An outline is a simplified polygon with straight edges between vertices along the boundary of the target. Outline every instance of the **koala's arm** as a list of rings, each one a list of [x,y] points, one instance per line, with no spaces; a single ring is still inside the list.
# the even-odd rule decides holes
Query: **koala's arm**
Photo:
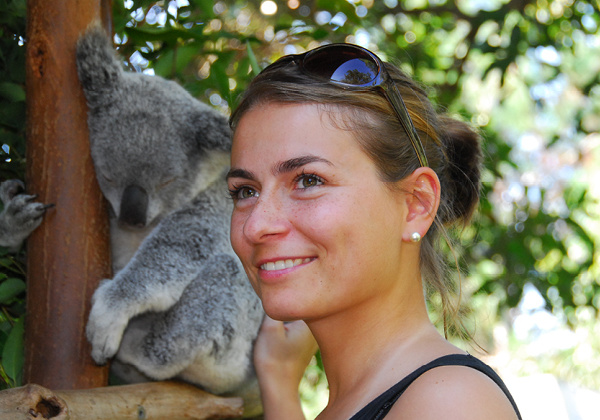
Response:
[[[48,208],[53,207],[53,205],[36,202],[37,195],[28,195],[24,193],[24,186],[22,182],[18,180],[8,180],[0,183],[0,198],[4,204],[4,208],[0,215],[0,246],[7,248],[10,252],[15,252],[19,250],[24,240],[41,224],[43,216]]]
[[[166,216],[144,241],[129,263],[111,280],[104,280],[93,295],[92,308],[87,327],[87,336],[93,347],[92,356],[99,363],[103,363],[117,352],[124,331],[130,319],[142,313],[150,311],[164,311],[176,303],[186,287],[201,271],[208,257],[214,253],[227,252],[225,247],[229,247],[227,221],[221,214],[213,220],[206,217],[206,213],[217,213],[211,203],[195,204]]]
[[[135,318],[128,324],[117,355],[117,360],[133,366],[150,378],[163,380],[177,376],[182,379],[202,386],[210,392],[217,393],[227,392],[237,388],[247,379],[251,363],[252,348],[263,314],[261,304],[246,278],[244,271],[236,256],[221,254],[208,259],[205,266],[186,288],[178,302],[166,312],[150,313]]]

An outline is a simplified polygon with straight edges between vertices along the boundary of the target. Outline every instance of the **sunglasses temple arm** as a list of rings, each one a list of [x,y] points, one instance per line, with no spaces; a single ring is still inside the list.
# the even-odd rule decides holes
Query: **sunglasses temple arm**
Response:
[[[402,98],[394,82],[382,83],[382,88],[386,97],[392,106],[397,116],[408,136],[416,153],[421,166],[423,167],[427,167],[428,163],[422,143],[419,138],[419,137]]]

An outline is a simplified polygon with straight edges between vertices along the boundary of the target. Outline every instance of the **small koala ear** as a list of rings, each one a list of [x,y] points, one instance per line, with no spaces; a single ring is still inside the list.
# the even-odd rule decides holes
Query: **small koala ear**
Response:
[[[423,167],[416,170],[407,178],[403,182],[403,186],[406,192],[406,202],[407,206],[406,223],[402,238],[406,242],[415,242],[416,234],[423,238],[434,221],[440,202],[440,182],[435,172],[431,168]]]
[[[102,99],[105,94],[115,88],[120,82],[122,71],[120,63],[117,59],[110,39],[102,27],[98,23],[91,25],[78,41],[76,51],[76,59],[79,78],[88,102],[92,106]]]
[[[230,152],[231,148],[231,131],[226,117],[221,113],[200,102],[196,102],[196,108],[188,122],[194,135],[195,147],[199,148],[206,151],[218,150],[226,152]]]

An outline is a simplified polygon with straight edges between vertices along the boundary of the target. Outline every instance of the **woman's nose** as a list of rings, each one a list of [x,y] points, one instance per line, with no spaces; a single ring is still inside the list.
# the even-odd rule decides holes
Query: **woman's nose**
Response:
[[[289,229],[289,222],[286,217],[286,213],[281,201],[272,196],[268,197],[261,194],[244,224],[244,235],[252,242],[258,243],[285,234]]]

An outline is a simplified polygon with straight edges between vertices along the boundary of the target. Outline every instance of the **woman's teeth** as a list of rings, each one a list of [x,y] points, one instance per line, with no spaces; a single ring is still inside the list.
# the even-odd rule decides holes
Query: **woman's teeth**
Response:
[[[310,258],[306,258],[302,259],[289,259],[266,263],[260,266],[261,269],[268,271],[281,270],[287,268],[291,268],[310,261]]]

